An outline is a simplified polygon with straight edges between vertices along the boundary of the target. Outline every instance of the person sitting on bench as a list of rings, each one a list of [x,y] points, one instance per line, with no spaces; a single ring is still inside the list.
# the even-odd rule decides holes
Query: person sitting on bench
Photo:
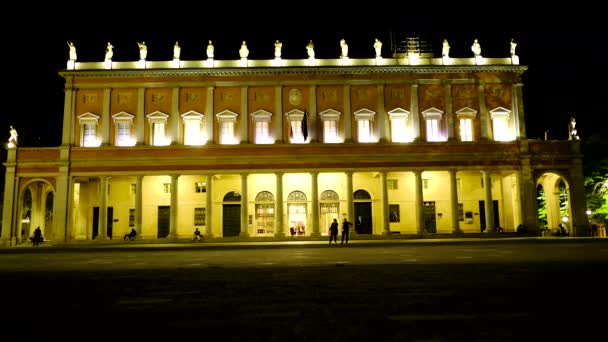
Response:
[[[203,236],[202,235],[198,228],[196,228],[194,232],[193,240],[195,241],[199,241],[202,240]]]
[[[135,237],[137,234],[137,233],[134,228],[132,228],[130,233],[124,235],[124,240],[127,240],[127,238],[132,241]]]

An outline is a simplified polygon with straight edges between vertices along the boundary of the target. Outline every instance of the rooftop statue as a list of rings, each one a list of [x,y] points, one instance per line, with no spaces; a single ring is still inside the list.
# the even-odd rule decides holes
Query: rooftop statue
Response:
[[[73,42],[68,42],[69,50],[69,59],[73,61],[75,61],[77,58],[76,48]]]
[[[374,45],[375,52],[375,56],[377,57],[381,57],[382,42],[376,38],[373,47]]]
[[[516,48],[517,44],[514,39],[511,39],[510,44],[510,52],[511,56],[516,56]]]
[[[10,132],[9,130],[10,136],[8,141],[9,145],[17,146],[18,134],[15,128],[11,125],[10,128]]]
[[[449,54],[450,46],[446,38],[445,40],[444,38],[443,42],[442,53],[442,57],[449,57]]]
[[[240,49],[239,52],[241,58],[247,58],[249,54],[249,50],[248,49],[245,41],[243,41]]]
[[[576,124],[575,118],[572,117],[569,126],[569,140],[578,140],[580,139],[577,133]]]
[[[310,58],[315,58],[314,45],[312,40],[310,40],[306,47],[308,56]]]
[[[473,44],[471,47],[472,52],[473,52],[475,57],[477,57],[481,56],[481,47],[478,41],[478,39],[475,39]]]
[[[113,45],[109,42],[108,41],[105,55],[105,60],[107,61],[111,61],[113,56]]]
[[[214,57],[214,47],[211,40],[209,40],[206,52],[208,60],[209,59],[213,59]]]
[[[276,40],[274,45],[275,47],[275,53],[274,51],[275,58],[281,58],[281,54],[282,44],[279,40]]]
[[[340,40],[341,54],[340,58],[347,58],[348,56],[348,46],[344,38]]]
[[[180,58],[181,48],[178,42],[176,40],[175,46],[174,44],[173,57],[174,59],[179,60]]]
[[[145,60],[147,56],[147,47],[144,41],[140,43],[138,42],[140,56],[140,60]]]

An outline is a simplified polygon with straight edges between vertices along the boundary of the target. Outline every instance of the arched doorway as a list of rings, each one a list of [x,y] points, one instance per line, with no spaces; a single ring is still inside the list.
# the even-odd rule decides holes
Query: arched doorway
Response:
[[[320,231],[322,235],[329,235],[329,227],[334,219],[337,219],[339,222],[339,198],[338,194],[334,191],[330,190],[326,190],[321,193],[320,200]]]
[[[563,233],[559,228],[561,223],[566,230],[565,234],[570,234],[571,230],[571,207],[569,186],[565,179],[560,174],[549,172],[540,176],[537,182],[537,196],[538,218],[539,228],[543,231],[556,235],[563,235]]]
[[[241,220],[241,203],[240,205],[241,198],[241,194],[235,191],[231,191],[226,194],[223,199],[222,231],[223,237],[232,237],[239,236],[241,231],[241,226],[240,228]]]
[[[18,201],[17,216],[18,220],[15,233],[16,237],[19,241],[25,240],[32,235],[35,228],[40,227],[43,236],[45,240],[53,239],[54,188],[45,179],[32,179],[21,187],[20,200]]]
[[[262,191],[256,195],[255,200],[255,218],[256,234],[263,236],[267,235],[271,236],[274,235],[275,206],[275,198],[273,194],[267,191]]]
[[[354,203],[355,231],[359,234],[372,234],[372,206],[371,197],[369,193],[364,190],[360,189],[355,191],[353,195]]]
[[[305,194],[301,191],[296,190],[290,193],[287,198],[288,214],[288,220],[290,227],[290,232],[292,235],[296,235],[300,236],[305,235],[306,231],[307,217],[307,198]]]

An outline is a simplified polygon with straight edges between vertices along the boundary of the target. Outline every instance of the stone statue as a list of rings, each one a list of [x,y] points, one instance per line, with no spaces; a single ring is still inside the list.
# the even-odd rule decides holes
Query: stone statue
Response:
[[[516,48],[517,44],[514,39],[511,39],[510,44],[510,52],[511,56],[516,56]]]
[[[446,57],[445,58],[449,57],[449,54],[450,46],[446,38],[445,40],[444,38],[443,42],[442,53],[442,57]]]
[[[315,58],[314,45],[312,40],[310,40],[306,47],[308,56],[310,58]]]
[[[178,42],[176,40],[175,46],[174,44],[173,57],[174,59],[179,60],[180,58],[181,48]]]
[[[113,45],[109,42],[108,41],[105,55],[105,60],[107,61],[111,61],[113,56]]]
[[[241,58],[244,59],[248,57],[249,51],[248,49],[245,41],[243,41],[240,49],[239,52]]]
[[[214,47],[211,40],[209,40],[206,52],[208,60],[209,59],[213,59],[214,57]]]
[[[72,61],[76,61],[77,57],[76,48],[73,42],[68,42],[69,50],[69,59]]]
[[[340,40],[341,54],[340,58],[348,58],[348,46],[345,40],[343,39]]]
[[[18,134],[15,128],[11,125],[10,128],[10,136],[8,142],[9,144],[13,144],[15,146],[17,145],[18,135]]]
[[[473,52],[475,57],[480,57],[481,55],[481,47],[478,41],[478,39],[475,39],[473,44],[471,47],[472,52]]]
[[[281,58],[281,54],[282,44],[279,40],[276,40],[274,45],[275,47],[275,53],[274,51],[275,58]]]
[[[580,139],[577,133],[576,124],[575,118],[572,117],[569,125],[570,130],[569,135],[569,140],[578,140]]]
[[[140,56],[140,60],[145,60],[147,56],[147,47],[145,43],[145,42],[142,41],[141,43],[138,42]]]
[[[379,39],[376,38],[373,46],[374,46],[375,51],[375,55],[377,58],[382,56],[381,55],[382,43]]]

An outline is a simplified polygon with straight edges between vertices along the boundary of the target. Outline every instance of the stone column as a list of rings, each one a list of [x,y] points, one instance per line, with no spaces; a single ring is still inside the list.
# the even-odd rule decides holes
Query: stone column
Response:
[[[213,237],[212,229],[213,225],[213,203],[212,199],[213,199],[212,195],[213,183],[213,174],[206,174],[206,203],[205,216],[206,234],[208,238]]]
[[[214,121],[214,87],[207,87],[206,100],[206,113],[205,117],[207,140],[206,145],[210,145],[214,143],[214,131],[213,127]]]
[[[247,98],[248,90],[248,86],[243,86],[242,85],[240,95],[241,93],[240,104],[241,111],[240,116],[240,143],[245,144],[249,143],[248,130],[249,123],[248,106]]]
[[[422,171],[417,170],[413,171],[415,178],[415,195],[416,217],[416,222],[418,234],[425,234],[424,215],[423,190],[422,181],[422,176],[421,178]]]
[[[492,186],[490,172],[491,171],[486,170],[482,171],[484,188],[484,206],[485,212],[486,232],[492,232],[495,230],[494,221],[494,216],[492,194]]]
[[[521,177],[519,178],[520,192],[520,199],[522,211],[521,215],[524,226],[528,229],[529,232],[538,232],[538,214],[536,195],[536,188],[529,157],[520,157],[521,169]]]
[[[275,101],[274,105],[275,109],[274,117],[275,127],[275,144],[280,144],[284,143],[283,138],[282,109],[282,90],[283,90],[282,86],[275,86]]]
[[[346,173],[345,171],[346,181],[346,194],[347,206],[346,211],[347,217],[349,221],[354,223],[354,213],[353,190],[353,172],[351,171],[347,171]]]
[[[179,236],[177,230],[179,225],[178,218],[179,220],[178,211],[179,207],[178,183],[178,179],[180,175],[173,174],[171,177],[171,198],[170,200],[171,204],[170,209],[170,230],[168,238],[175,239]]]
[[[4,188],[2,225],[0,241],[0,245],[9,245],[13,242],[12,238],[16,236],[15,229],[18,226],[14,224],[15,219],[14,216],[18,195],[18,182],[15,174],[16,168],[16,159],[17,149],[7,149],[7,162],[4,164],[5,168],[5,183]]]
[[[241,182],[241,226],[240,237],[249,237],[248,224],[248,186],[247,182],[248,174],[244,173],[240,174]]]
[[[570,181],[568,194],[570,202],[570,206],[571,226],[574,231],[574,236],[589,236],[589,226],[588,217],[586,213],[587,208],[586,203],[582,162],[581,158],[575,158],[570,169]],[[575,143],[580,144],[577,140]]]
[[[276,197],[275,220],[275,237],[284,237],[285,235],[284,229],[283,214],[283,184],[282,186],[283,178],[283,173],[279,172],[275,172],[276,182]]]
[[[107,240],[112,237],[107,237],[107,202],[108,182],[109,176],[100,176],[100,186],[99,190],[100,192],[99,196],[100,200],[99,212],[98,225],[98,236],[94,239],[100,241]]]
[[[418,90],[419,84],[411,84],[411,106],[410,110],[412,117],[412,131],[413,129],[412,135],[414,141],[420,141],[420,120],[419,113],[418,94]]]
[[[311,172],[311,198],[312,196],[311,203],[312,206],[311,211],[311,218],[312,232],[311,236],[320,236],[319,225],[319,209],[318,186],[318,172]]]
[[[101,145],[106,146],[110,144],[110,128],[112,120],[110,111],[111,95],[111,88],[104,88],[103,91],[102,114],[101,120],[102,136]]]
[[[485,92],[485,83],[481,81],[478,87],[478,92],[480,113],[480,121],[481,135],[480,140],[491,140],[493,136],[491,128],[492,128],[491,120],[488,112],[486,107]]]
[[[386,114],[384,104],[385,99],[384,98],[384,85],[380,84],[377,87],[377,113],[378,135],[378,141],[381,143],[387,143],[387,133]]]
[[[381,195],[381,210],[382,216],[381,220],[382,224],[382,235],[391,235],[390,229],[389,214],[388,199],[387,176],[387,171],[380,171],[380,179],[381,185],[380,183]]]
[[[444,84],[444,90],[446,110],[447,124],[448,141],[455,141],[455,124],[452,105],[451,84],[449,80],[446,80]]]
[[[462,233],[462,232],[459,226],[458,203],[458,198],[456,170],[449,170],[450,186],[450,201],[452,214],[451,218],[452,228],[452,233]]]
[[[146,121],[145,112],[145,88],[138,88],[137,99],[137,104],[136,121],[135,119],[136,125],[136,145],[145,145],[145,119]]]
[[[181,144],[183,145],[182,136],[180,128],[180,124],[181,120],[179,108],[179,96],[180,90],[179,86],[172,89],[171,118],[170,116],[171,122],[170,126],[171,133],[170,137],[172,145],[176,145]]]
[[[526,139],[526,132],[524,114],[523,95],[522,91],[523,85],[522,83],[513,84],[512,94],[513,92],[513,104],[514,116],[516,128],[516,136],[520,139]]]
[[[50,238],[56,241],[61,241],[65,242],[67,238],[68,221],[68,217],[67,215],[70,201],[73,197],[69,195],[70,188],[69,185],[68,172],[69,166],[62,166],[58,169],[60,170],[59,175],[55,177],[56,183],[56,191],[53,203],[53,222],[52,233]]]
[[[348,143],[353,141],[352,132],[352,125],[351,100],[350,96],[351,86],[349,85],[344,85],[344,92],[343,96],[344,106],[344,126],[345,124],[344,131],[344,142]]]
[[[316,98],[317,90],[317,86],[312,84],[309,88],[308,116],[309,126],[308,132],[309,138],[311,143],[315,143],[318,142],[317,121],[317,102]]]
[[[136,175],[135,204],[135,229],[140,238],[143,238],[143,229],[142,225],[143,209],[143,175]]]
[[[65,81],[66,87],[65,86],[64,107],[63,120],[62,141],[62,145],[70,145],[74,144],[74,127],[80,124],[74,116],[74,111],[76,99],[76,92],[72,89],[72,85],[73,77],[69,76],[71,77],[66,77]],[[2,226],[7,227],[6,224]],[[6,235],[4,232],[2,236]],[[3,203],[6,205],[6,202]]]

